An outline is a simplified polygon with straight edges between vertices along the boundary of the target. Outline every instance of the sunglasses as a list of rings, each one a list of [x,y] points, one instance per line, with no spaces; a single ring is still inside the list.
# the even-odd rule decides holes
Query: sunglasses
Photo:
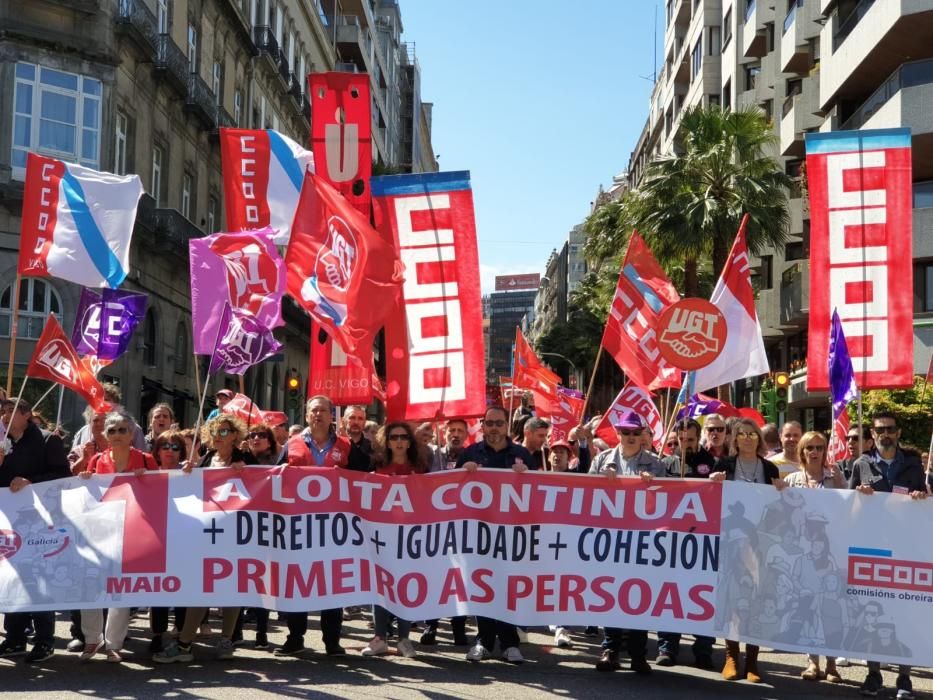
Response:
[[[226,428],[221,428],[214,433],[215,436],[220,437],[226,437],[233,433],[233,430]]]
[[[641,429],[627,430],[629,429],[620,429],[619,432],[622,436],[640,436],[642,432]]]
[[[485,426],[490,427],[503,427],[507,424],[505,420],[500,419],[498,420],[484,420],[483,422]]]
[[[848,435],[846,438],[847,441],[857,441],[859,440],[859,436],[857,435]]]
[[[736,438],[752,439],[758,437],[757,433],[753,432],[740,431],[736,433]]]
[[[248,435],[249,439],[269,439],[268,434],[261,432],[253,432]]]
[[[107,429],[105,433],[109,435],[114,434],[126,435],[125,434],[129,433],[129,428],[124,426],[119,427],[112,427]]]
[[[170,450],[174,452],[178,452],[183,449],[181,445],[175,444],[165,444],[160,447],[161,450]]]
[[[388,436],[388,441],[409,441],[410,443],[411,438],[406,434],[393,434]]]
[[[665,446],[669,448],[673,448],[678,446],[680,444],[676,441],[666,442]]]
[[[877,434],[895,434],[898,430],[897,426],[875,426],[872,430]]]
[[[825,451],[825,445],[808,445],[804,447],[804,451],[816,451],[821,452]]]
[[[706,428],[707,432],[722,433],[726,432],[725,431],[725,427],[723,426],[709,426]]]

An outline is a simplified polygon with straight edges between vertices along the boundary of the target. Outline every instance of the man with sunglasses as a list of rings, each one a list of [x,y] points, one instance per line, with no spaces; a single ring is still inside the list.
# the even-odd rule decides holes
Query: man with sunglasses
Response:
[[[595,474],[603,474],[612,478],[617,476],[640,477],[646,481],[667,475],[666,467],[658,457],[643,449],[642,433],[645,428],[639,415],[633,411],[625,411],[614,425],[619,437],[619,445],[615,448],[603,451],[595,458],[588,473]],[[614,671],[620,668],[619,658],[624,630],[617,628],[606,627],[602,656],[596,664],[597,671]],[[628,630],[628,650],[631,661],[631,669],[641,675],[651,674],[651,668],[646,659],[647,631],[641,630]]]
[[[483,422],[483,440],[464,449],[457,460],[457,467],[473,473],[480,468],[509,469],[521,473],[536,468],[533,457],[526,448],[512,441],[508,436],[508,415],[505,409],[499,406],[487,407]],[[519,649],[520,640],[516,625],[484,617],[476,616],[478,632],[474,645],[466,654],[467,661],[478,662],[490,658],[498,637],[504,660],[517,664],[522,663],[524,659]]]
[[[726,422],[720,414],[712,413],[705,417],[703,426],[704,436],[704,447],[710,455],[718,459],[726,455],[727,431]]]
[[[31,406],[28,402],[5,399],[0,404],[0,416],[5,425],[11,449],[7,454],[0,452],[0,487],[8,487],[13,494],[33,484],[71,476],[71,471],[62,440],[57,435],[39,429],[31,420]],[[8,658],[25,654],[25,663],[41,662],[54,654],[54,638],[55,612],[44,611],[27,613],[6,613],[4,620],[6,638],[0,645],[0,658]],[[31,621],[34,625],[35,639],[33,648],[26,654],[26,631]],[[23,498],[23,506],[32,502],[32,497],[27,494]]]
[[[874,448],[857,458],[853,463],[849,486],[865,496],[880,492],[908,495],[915,500],[922,500],[927,497],[924,470],[918,453],[904,451],[898,444],[900,433],[895,415],[887,411],[879,411],[872,416],[872,431],[874,439]],[[861,695],[872,697],[877,695],[883,686],[880,661],[868,661],[868,673],[860,689]],[[910,676],[911,666],[900,665],[896,682],[897,700],[908,700],[914,697]]]
[[[851,477],[854,463],[858,459],[860,455],[872,452],[875,446],[872,430],[870,425],[866,424],[860,427],[858,426],[851,426],[847,432],[846,441],[847,450],[845,459],[838,461],[835,466],[842,472],[847,482]],[[862,450],[859,453],[859,438],[861,437]]]

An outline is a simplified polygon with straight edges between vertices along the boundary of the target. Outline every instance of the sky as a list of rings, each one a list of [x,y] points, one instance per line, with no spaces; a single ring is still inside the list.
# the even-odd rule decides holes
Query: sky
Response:
[[[658,18],[658,41],[663,41],[663,9],[657,0],[584,0],[578,1],[534,0],[400,0],[404,42],[414,42],[422,76],[422,101],[434,103],[432,137],[441,171],[470,170],[484,294],[492,291],[496,274],[543,272],[552,249],[561,247],[572,227],[585,219],[601,184],[608,188],[614,175],[623,172],[647,117],[655,60],[660,61],[661,46],[654,50],[655,13]]]

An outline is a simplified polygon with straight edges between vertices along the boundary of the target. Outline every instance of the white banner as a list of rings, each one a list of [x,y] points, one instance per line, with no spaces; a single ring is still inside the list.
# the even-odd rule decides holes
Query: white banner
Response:
[[[296,612],[378,602],[409,621],[473,613],[527,625],[597,625],[709,634],[780,648],[933,666],[933,651],[925,633],[933,621],[933,564],[923,536],[933,520],[933,503],[912,502],[907,496],[799,489],[667,479],[652,482],[571,474],[451,471],[417,477],[385,477],[340,470],[276,467],[151,473],[63,480],[35,485],[15,494],[0,488],[0,600],[5,611],[177,605],[242,605]]]

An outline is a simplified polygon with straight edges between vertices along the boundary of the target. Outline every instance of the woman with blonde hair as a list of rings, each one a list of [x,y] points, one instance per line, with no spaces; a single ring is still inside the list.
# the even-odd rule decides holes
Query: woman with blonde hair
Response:
[[[835,465],[831,466],[827,464],[828,445],[824,434],[814,431],[804,433],[798,444],[798,460],[801,468],[797,471],[786,476],[784,480],[790,486],[800,488],[831,488],[840,489],[848,487],[843,474]],[[823,577],[837,569],[828,550],[829,543],[824,534],[823,538],[815,537],[810,542],[811,550],[805,557],[801,557],[795,565],[795,577],[802,590],[809,590],[814,596],[821,593]],[[817,681],[824,678],[831,683],[841,683],[842,679],[837,670],[835,657],[826,657],[825,674],[820,670],[819,654],[808,654],[808,666],[801,674],[801,678],[808,681]]]

